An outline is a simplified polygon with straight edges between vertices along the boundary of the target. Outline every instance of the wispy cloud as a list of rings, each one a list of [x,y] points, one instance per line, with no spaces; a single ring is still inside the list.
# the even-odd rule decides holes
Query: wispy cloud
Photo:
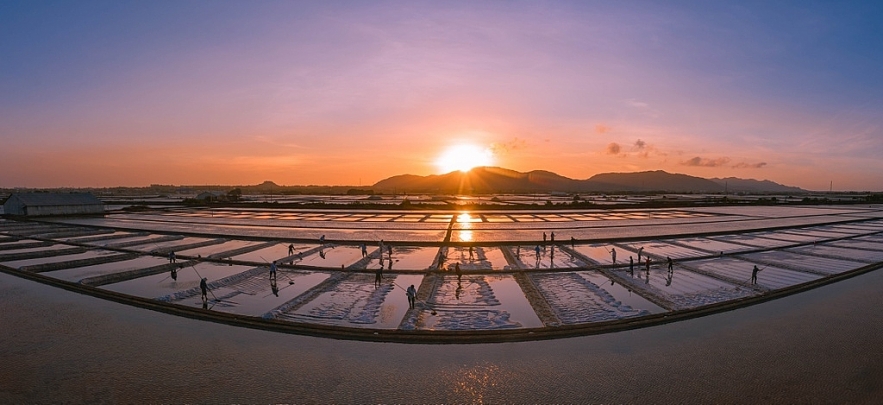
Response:
[[[700,167],[718,167],[723,166],[730,162],[731,159],[727,157],[722,157],[713,159],[698,157],[693,157],[693,158],[680,162],[680,164],[685,166]]]
[[[752,163],[741,162],[730,166],[733,168],[741,169],[744,168],[753,169],[762,168],[768,165],[767,164],[766,162]]]
[[[610,155],[616,155],[620,154],[621,150],[621,146],[619,144],[615,143],[611,143],[609,144],[608,144],[606,149],[606,153]]]

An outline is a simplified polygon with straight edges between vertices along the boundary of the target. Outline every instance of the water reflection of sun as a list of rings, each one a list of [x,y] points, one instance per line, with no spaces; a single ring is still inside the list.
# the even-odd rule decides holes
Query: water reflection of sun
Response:
[[[477,216],[473,216],[467,212],[463,212],[456,217],[456,221],[459,225],[460,229],[457,234],[459,241],[468,242],[472,242],[474,237],[471,224],[476,222],[480,222],[482,221],[481,217]]]

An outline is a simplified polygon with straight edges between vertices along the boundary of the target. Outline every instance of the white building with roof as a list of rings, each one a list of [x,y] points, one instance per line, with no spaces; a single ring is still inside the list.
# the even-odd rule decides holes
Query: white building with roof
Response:
[[[33,216],[97,214],[104,213],[104,203],[90,193],[53,193],[12,193],[3,205],[4,213],[8,215]]]

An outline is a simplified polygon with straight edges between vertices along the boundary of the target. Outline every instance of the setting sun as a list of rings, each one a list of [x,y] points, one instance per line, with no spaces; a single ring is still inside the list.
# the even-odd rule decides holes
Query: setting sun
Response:
[[[490,150],[473,145],[467,144],[462,144],[449,147],[436,161],[436,165],[442,173],[446,173],[457,170],[465,172],[475,167],[484,166],[489,166],[493,164],[493,156]]]

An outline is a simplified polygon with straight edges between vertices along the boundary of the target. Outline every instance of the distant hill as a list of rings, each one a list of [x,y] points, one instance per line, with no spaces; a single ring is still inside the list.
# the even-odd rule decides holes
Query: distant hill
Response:
[[[728,191],[737,191],[772,192],[800,192],[800,188],[783,186],[773,182],[765,181],[734,179],[712,180],[681,174],[673,174],[662,171],[652,171],[629,173],[607,173],[599,174],[585,180],[575,180],[547,171],[537,170],[524,173],[497,167],[478,167],[464,173],[457,171],[445,174],[424,176],[412,175],[398,175],[380,181],[373,185],[374,190],[396,190],[401,192],[451,193],[551,192],[680,192],[715,193],[724,191],[726,182]]]
[[[802,193],[807,191],[797,187],[786,186],[767,180],[743,179],[732,177],[726,178],[712,178],[711,180],[725,187],[729,192],[770,193]]]

